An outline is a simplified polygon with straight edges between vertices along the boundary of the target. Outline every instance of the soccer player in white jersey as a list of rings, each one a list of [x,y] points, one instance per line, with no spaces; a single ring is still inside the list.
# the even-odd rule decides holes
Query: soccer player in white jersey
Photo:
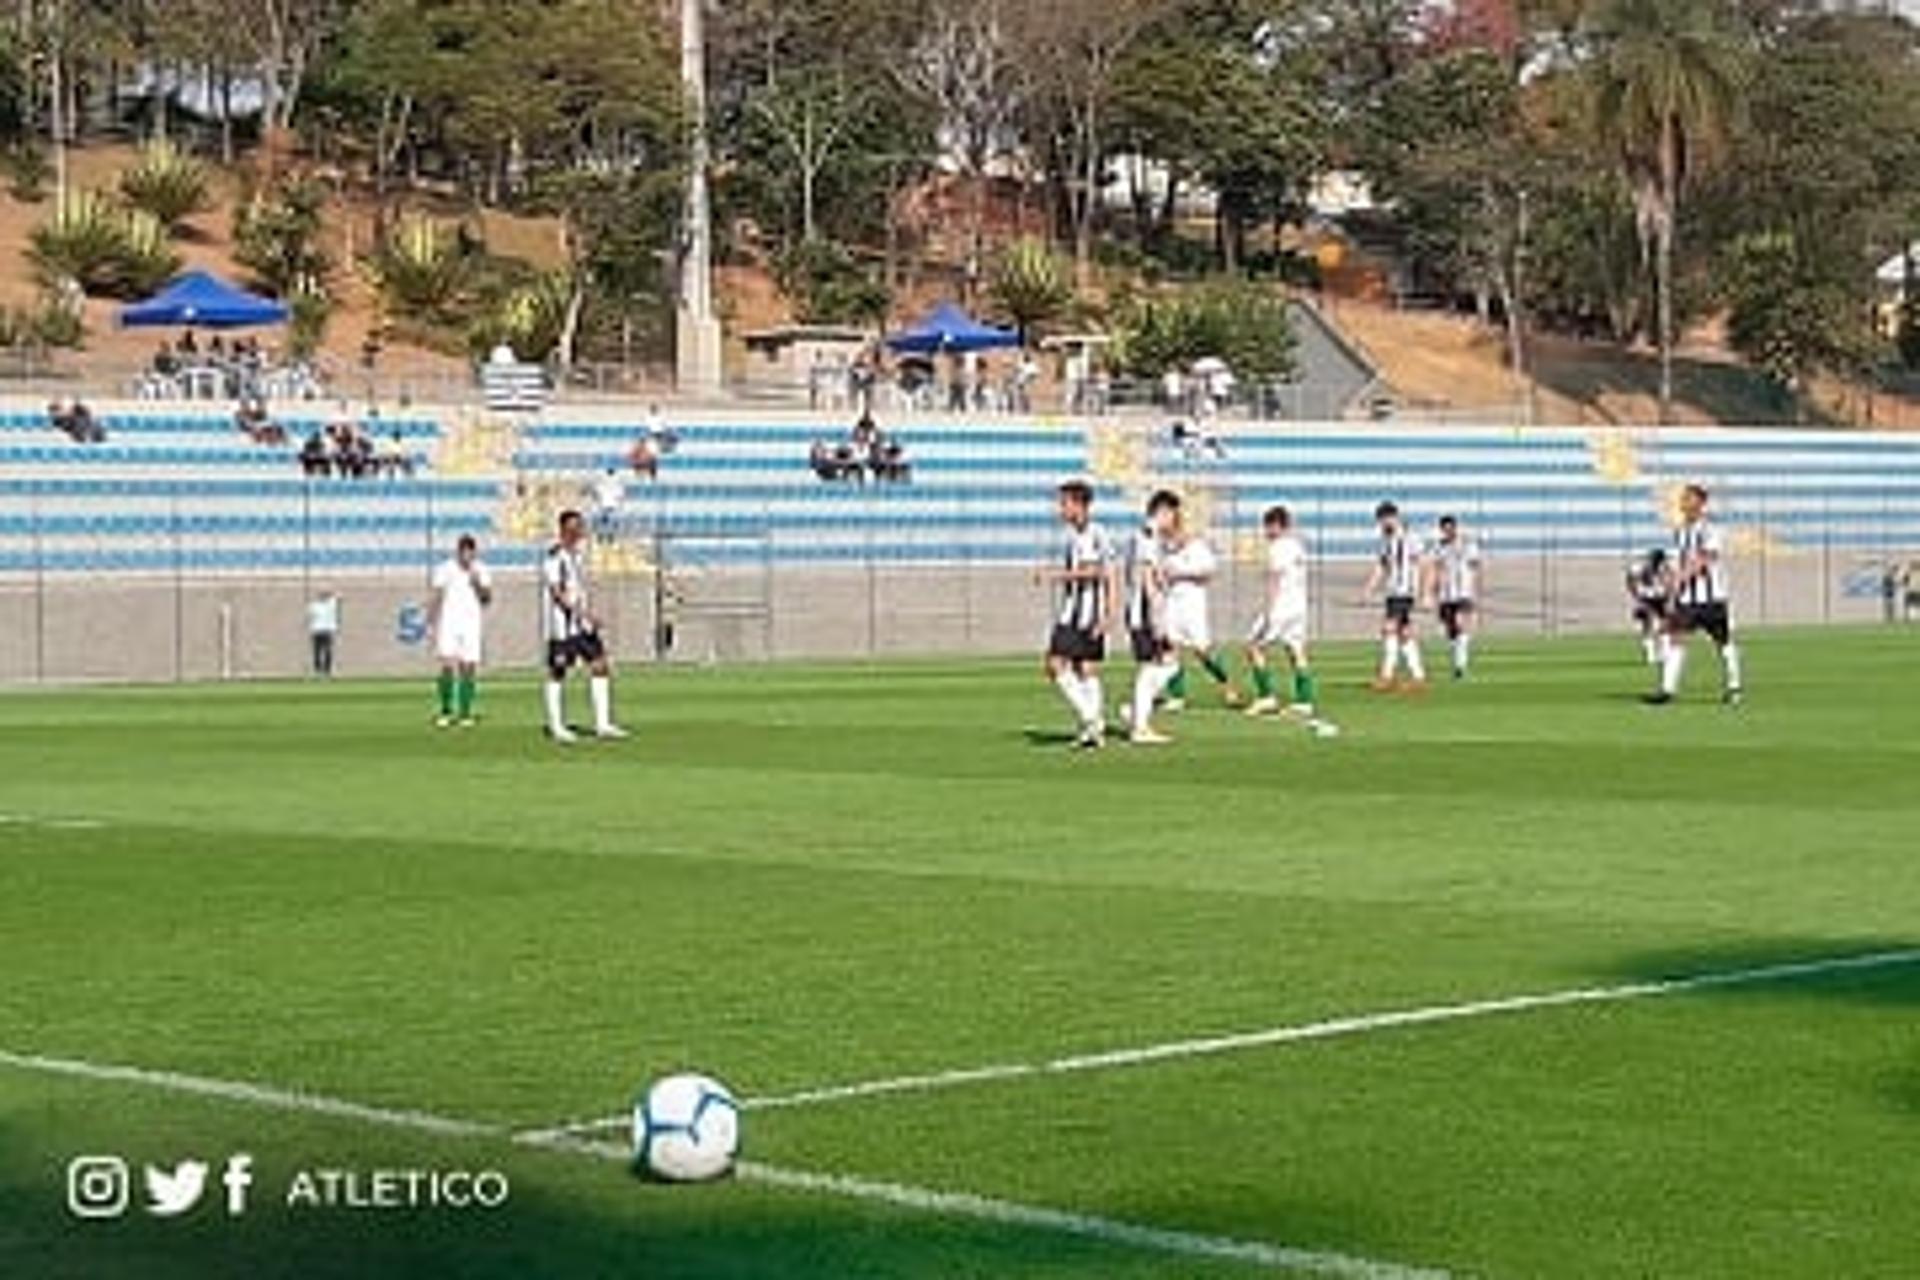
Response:
[[[547,550],[542,569],[543,599],[542,614],[548,676],[543,689],[548,735],[557,743],[573,743],[577,736],[566,723],[564,712],[564,680],[574,665],[587,665],[595,736],[612,740],[629,736],[612,718],[611,667],[600,632],[602,623],[592,609],[586,570],[586,524],[580,512],[570,509],[559,517],[557,541]]]
[[[1130,741],[1139,746],[1163,745],[1171,741],[1152,725],[1152,713],[1159,698],[1180,669],[1165,626],[1164,540],[1178,504],[1177,497],[1164,491],[1154,494],[1147,507],[1145,522],[1135,534],[1126,562],[1126,621],[1137,669],[1133,695],[1126,714]]]
[[[1375,516],[1381,539],[1378,555],[1362,594],[1371,601],[1377,594],[1383,599],[1382,651],[1378,674],[1371,688],[1382,693],[1403,687],[1415,691],[1424,690],[1426,677],[1414,620],[1414,608],[1421,589],[1422,563],[1419,547],[1403,522],[1397,504],[1385,500],[1376,507]],[[1404,660],[1409,682],[1401,686],[1396,680],[1398,669]]]
[[[475,723],[474,709],[477,686],[477,674],[483,651],[484,612],[493,600],[492,572],[478,557],[477,540],[469,534],[460,536],[454,554],[435,568],[431,577],[432,596],[430,624],[440,668],[437,685],[438,707],[436,725],[443,728],[456,724],[467,727]]]
[[[1449,513],[1438,521],[1438,538],[1428,552],[1429,599],[1436,605],[1439,620],[1448,639],[1453,679],[1464,680],[1469,673],[1472,643],[1477,625],[1477,602],[1483,583],[1483,560],[1477,541],[1462,532],[1457,518]]]
[[[1275,506],[1264,512],[1262,527],[1267,545],[1266,592],[1262,608],[1250,630],[1246,650],[1255,696],[1246,709],[1249,716],[1270,715],[1282,710],[1268,652],[1275,646],[1285,649],[1292,671],[1290,713],[1311,718],[1316,714],[1316,679],[1311,669],[1308,651],[1308,557],[1305,543],[1293,529],[1291,513],[1286,506]]]
[[[1155,500],[1163,505],[1161,575],[1166,585],[1166,635],[1179,657],[1194,656],[1220,691],[1227,706],[1238,706],[1241,700],[1216,652],[1212,638],[1208,590],[1219,567],[1218,558],[1205,537],[1188,529],[1180,497],[1170,491],[1162,491]],[[1170,683],[1170,711],[1184,708],[1184,678],[1177,669]]]
[[[1100,670],[1105,654],[1105,637],[1111,623],[1111,608],[1118,595],[1116,559],[1108,534],[1092,520],[1093,490],[1085,481],[1073,480],[1058,486],[1057,497],[1059,518],[1066,527],[1066,539],[1057,564],[1036,570],[1035,581],[1054,585],[1059,592],[1045,660],[1045,672],[1072,710],[1080,729],[1074,745],[1081,749],[1098,749],[1104,742],[1105,716]]]
[[[1671,583],[1671,606],[1667,621],[1669,642],[1661,664],[1659,688],[1646,699],[1656,705],[1672,702],[1679,691],[1686,660],[1688,635],[1704,630],[1718,647],[1723,666],[1723,701],[1730,706],[1739,705],[1744,697],[1740,649],[1733,636],[1729,605],[1730,594],[1721,533],[1708,517],[1709,494],[1703,486],[1694,483],[1683,490],[1680,500],[1682,520],[1676,531]]]

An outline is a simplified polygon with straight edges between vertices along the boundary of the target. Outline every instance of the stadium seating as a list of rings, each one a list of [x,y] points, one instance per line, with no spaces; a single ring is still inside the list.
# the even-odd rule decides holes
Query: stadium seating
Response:
[[[795,563],[899,562],[1011,563],[1031,561],[1052,545],[1051,484],[1076,473],[1096,479],[1110,524],[1125,526],[1127,505],[1158,483],[1183,487],[1209,524],[1246,533],[1267,504],[1290,502],[1322,555],[1357,558],[1370,552],[1369,511],[1381,496],[1397,497],[1418,526],[1454,510],[1500,553],[1625,556],[1662,540],[1661,513],[1675,485],[1696,478],[1719,490],[1722,522],[1775,546],[1870,551],[1920,547],[1920,439],[1861,433],[1702,431],[1622,434],[1501,428],[1399,429],[1384,425],[1244,426],[1226,432],[1224,458],[1185,448],[1147,425],[892,423],[914,467],[912,484],[827,485],[807,469],[809,443],[844,432],[844,423],[767,417],[674,422],[680,441],[655,483],[629,478],[628,530],[743,536],[729,554]],[[225,414],[131,405],[101,412],[107,443],[77,446],[46,425],[44,405],[14,405],[0,413],[0,572],[362,570],[402,571],[425,566],[457,531],[487,535],[496,563],[530,564],[553,503],[579,501],[585,481],[608,467],[621,468],[640,425],[554,410],[519,431],[509,465],[493,474],[435,474],[430,465],[446,414],[417,410],[375,429],[400,431],[423,470],[415,479],[302,479],[292,452],[243,442]],[[281,420],[296,441],[323,419],[310,414]]]

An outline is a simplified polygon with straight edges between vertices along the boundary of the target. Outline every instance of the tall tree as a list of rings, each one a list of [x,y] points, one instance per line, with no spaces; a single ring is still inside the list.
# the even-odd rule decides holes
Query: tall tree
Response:
[[[1105,185],[1109,113],[1123,56],[1160,15],[1174,7],[1173,0],[1052,0],[1020,10],[1016,43],[1028,87],[1027,100],[1053,124],[1073,242],[1076,281],[1083,289],[1089,283],[1094,230]]]
[[[1747,44],[1724,0],[1605,0],[1591,22],[1592,75],[1596,122],[1634,196],[1643,245],[1651,245],[1657,289],[1657,337],[1660,359],[1659,401],[1661,421],[1671,421],[1673,400],[1674,300],[1674,252],[1682,198],[1689,182],[1722,156],[1743,110],[1748,72]]]

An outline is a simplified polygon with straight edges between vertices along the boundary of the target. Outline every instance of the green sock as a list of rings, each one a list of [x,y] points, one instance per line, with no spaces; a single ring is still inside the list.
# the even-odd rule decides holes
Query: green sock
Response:
[[[1293,678],[1293,690],[1295,703],[1311,707],[1316,702],[1317,684],[1314,674],[1309,670],[1295,671]]]
[[[457,691],[459,715],[463,719],[472,717],[473,713],[477,688],[476,681],[473,677],[462,677],[458,682]]]
[[[1184,700],[1187,695],[1185,667],[1181,667],[1174,675],[1167,684],[1165,692],[1167,697],[1172,700]]]
[[[1251,669],[1252,680],[1257,694],[1262,698],[1268,698],[1273,696],[1275,692],[1275,682],[1271,669],[1265,665],[1254,665]]]
[[[444,716],[451,716],[454,712],[455,678],[451,672],[443,669],[438,676],[437,689],[440,714]]]
[[[1201,658],[1201,662],[1208,675],[1216,682],[1223,685],[1229,683],[1229,675],[1215,654],[1203,654]]]

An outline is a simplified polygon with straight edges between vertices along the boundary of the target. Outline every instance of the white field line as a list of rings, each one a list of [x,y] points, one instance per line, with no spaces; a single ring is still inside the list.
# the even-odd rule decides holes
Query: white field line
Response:
[[[1644,1000],[1722,988],[1760,985],[1849,972],[1873,970],[1920,963],[1920,948],[1803,961],[1608,986],[1579,988],[1386,1011],[1209,1037],[1180,1040],[1027,1062],[1015,1062],[825,1086],[743,1100],[743,1107],[764,1110],[811,1105],[892,1094],[938,1090],[994,1081],[1105,1070],[1367,1034],[1375,1032],[1543,1010]],[[571,1133],[595,1132],[628,1122],[626,1116],[570,1126]]]
[[[0,826],[12,826],[61,830],[95,830],[103,828],[107,825],[104,821],[91,818],[50,816],[8,812],[0,814]]]
[[[974,1195],[742,1161],[736,1168],[741,1179],[783,1190],[874,1202],[909,1210],[1075,1236],[1120,1247],[1184,1257],[1221,1260],[1350,1280],[1448,1280],[1448,1273],[1340,1253],[1166,1229]],[[408,1109],[388,1109],[306,1092],[168,1071],[0,1050],[0,1067],[78,1079],[146,1087],[272,1109],[309,1114],[443,1136],[509,1141],[544,1150],[626,1162],[632,1155],[624,1145],[565,1137],[551,1130],[516,1133],[503,1126]]]
[[[823,1174],[743,1161],[736,1166],[739,1178],[783,1189],[871,1201],[924,1212],[1060,1233],[1155,1252],[1244,1263],[1259,1267],[1353,1280],[1446,1280],[1450,1272],[1402,1265],[1346,1254],[1151,1227],[965,1193],[947,1192],[835,1174]],[[625,1145],[570,1138],[533,1139],[523,1134],[521,1140],[549,1149],[571,1151],[623,1162],[632,1157]]]

